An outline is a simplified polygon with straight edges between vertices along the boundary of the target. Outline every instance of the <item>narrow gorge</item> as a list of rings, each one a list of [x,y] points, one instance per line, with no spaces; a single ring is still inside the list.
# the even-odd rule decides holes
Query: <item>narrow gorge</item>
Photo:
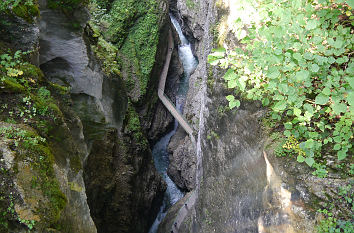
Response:
[[[0,3],[0,232],[127,233],[253,233],[353,232],[353,212],[353,132],[352,125],[353,63],[350,59],[353,40],[347,35],[354,33],[349,24],[353,11],[351,1],[313,1],[211,0],[8,0]],[[338,81],[327,81],[338,74]],[[312,45],[307,50],[305,39]],[[329,65],[331,53],[335,60]],[[322,29],[327,33],[319,35]]]

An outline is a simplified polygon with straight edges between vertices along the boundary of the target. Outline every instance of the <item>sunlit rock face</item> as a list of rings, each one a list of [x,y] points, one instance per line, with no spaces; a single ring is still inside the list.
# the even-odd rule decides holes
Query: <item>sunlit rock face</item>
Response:
[[[225,86],[221,78],[225,72],[208,65],[207,56],[213,48],[220,44],[230,49],[238,45],[237,37],[232,32],[232,23],[237,16],[238,8],[237,1],[194,1],[192,5],[188,0],[171,1],[177,6],[173,11],[180,14],[179,20],[183,21],[182,29],[188,37],[195,38],[194,51],[198,58],[199,64],[190,79],[188,92],[185,107],[185,113],[197,132],[197,148],[190,150],[188,139],[177,133],[172,139],[170,145],[176,151],[182,152],[176,161],[185,161],[184,163],[176,162],[181,170],[183,164],[196,164],[196,178],[194,188],[198,194],[196,203],[177,232],[312,232],[314,228],[314,217],[311,208],[306,207],[309,199],[305,199],[307,191],[299,191],[295,184],[284,178],[284,170],[270,151],[266,157],[263,151],[267,137],[262,131],[260,121],[265,112],[259,103],[243,102],[237,110],[230,111],[226,109],[228,103],[225,97],[231,93]],[[167,214],[166,219],[171,219],[179,214],[174,210]],[[161,232],[169,230],[167,222],[163,222]],[[186,176],[184,182],[191,181]]]

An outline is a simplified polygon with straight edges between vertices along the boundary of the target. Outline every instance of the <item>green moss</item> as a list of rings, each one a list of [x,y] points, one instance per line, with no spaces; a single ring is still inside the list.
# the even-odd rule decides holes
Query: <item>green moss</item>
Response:
[[[31,3],[33,4],[19,4],[12,9],[13,13],[19,17],[20,17],[26,20],[27,22],[32,23],[33,23],[34,19],[34,17],[38,17],[40,13],[39,9],[37,4]]]
[[[150,78],[151,72],[155,63],[155,59],[159,40],[159,29],[162,11],[159,11],[159,6],[157,1],[151,0],[115,0],[107,13],[100,17],[93,19],[90,23],[90,28],[89,32],[91,39],[98,44],[92,48],[96,55],[103,63],[103,68],[106,73],[114,72],[116,74],[120,75],[120,71],[123,73],[128,89],[134,89],[137,85],[140,89],[139,97],[143,96],[147,93],[147,89]],[[96,14],[102,14],[101,11]],[[101,59],[106,57],[110,59]],[[106,42],[110,41],[112,44]],[[116,55],[118,52],[118,58]]]
[[[195,9],[196,5],[197,4],[193,1],[195,0],[186,0],[186,3],[187,7],[191,9]]]
[[[28,128],[22,128],[11,126],[5,128],[12,131],[3,131],[4,138],[12,138],[14,142],[14,149],[16,153],[16,168],[12,169],[19,174],[17,178],[19,183],[24,190],[25,194],[25,199],[30,200],[36,200],[38,209],[36,210],[36,214],[41,218],[38,224],[40,229],[46,229],[50,227],[58,221],[60,217],[60,213],[65,206],[67,201],[66,197],[61,190],[54,171],[54,157],[48,145],[44,141],[44,139],[38,136],[37,132]],[[40,193],[34,191],[31,189],[39,189]],[[33,176],[29,180],[28,176]]]
[[[37,145],[35,146],[31,146],[25,156],[31,157],[34,162],[30,163],[33,167],[39,174],[40,183],[40,187],[43,193],[49,200],[49,205],[46,206],[40,209],[41,215],[41,219],[46,221],[47,223],[52,224],[59,220],[61,210],[65,207],[67,200],[65,195],[60,191],[59,184],[56,179],[53,166],[54,164],[54,157],[49,147],[45,145]]]
[[[128,79],[132,79],[135,75],[138,79],[141,92],[141,96],[145,95],[153,65],[155,64],[155,58],[157,49],[159,34],[158,17],[156,13],[153,12],[156,10],[150,9],[145,16],[139,19],[136,23],[131,29],[129,34],[124,44],[121,49],[121,53],[123,57],[128,58],[128,60],[122,59],[123,67],[125,66],[127,70],[134,69],[133,73],[130,73]]]
[[[92,45],[92,49],[101,63],[101,67],[103,71],[107,74],[113,73],[119,75],[120,75],[119,67],[116,60],[117,56],[117,48],[112,44],[108,42],[101,37],[99,37],[97,43],[97,45],[93,46]]]
[[[87,4],[88,0],[48,0],[47,3],[48,8],[55,9],[60,9],[66,13],[67,13],[71,14],[72,12],[83,4]]]
[[[44,81],[44,75],[42,71],[36,66],[28,63],[24,63],[26,64],[21,64],[20,68],[19,69],[23,71],[23,76],[29,79],[31,79],[34,81],[32,82],[39,81]]]
[[[23,86],[16,81],[18,80],[11,78],[4,78],[0,83],[0,93],[3,92],[17,93],[21,93],[25,91],[25,90],[24,86]]]
[[[108,29],[105,33],[106,38],[114,43],[120,48],[129,33],[129,28],[134,24],[136,20],[140,15],[138,7],[138,0],[124,0],[122,1],[114,1],[113,5],[109,13],[109,21],[110,25]]]
[[[50,86],[57,92],[62,95],[70,94],[69,93],[70,88],[68,87],[63,86],[55,83],[50,83]]]
[[[149,144],[148,143],[145,136],[144,135],[141,126],[139,117],[137,113],[131,103],[129,101],[126,117],[126,122],[125,127],[129,134],[133,136],[134,141],[138,144],[142,146],[146,146]]]
[[[70,167],[73,171],[77,173],[82,169],[82,165],[80,157],[77,153],[76,155],[75,155],[71,158],[70,159]]]

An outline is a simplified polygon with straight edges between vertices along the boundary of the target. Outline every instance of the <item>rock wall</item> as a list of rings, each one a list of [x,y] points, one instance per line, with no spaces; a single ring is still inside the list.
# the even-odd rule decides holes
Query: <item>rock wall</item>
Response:
[[[173,120],[171,116],[161,104],[157,102],[157,86],[161,70],[167,50],[167,44],[166,37],[169,29],[168,4],[164,1],[127,1],[123,3],[118,1],[112,1],[107,8],[106,15],[111,15],[113,21],[118,20],[106,29],[100,26],[102,22],[90,21],[85,29],[87,39],[92,57],[101,67],[106,79],[120,80],[115,93],[121,96],[119,101],[113,101],[112,106],[121,110],[115,116],[116,127],[109,127],[97,137],[94,133],[90,142],[90,151],[85,168],[85,181],[87,185],[88,201],[91,208],[91,212],[99,232],[146,232],[154,220],[162,202],[165,185],[155,169],[152,160],[150,145],[170,127]],[[125,14],[123,18],[115,18],[121,9],[121,3],[127,8],[133,7],[136,15]],[[179,78],[178,73],[166,84],[169,86],[168,91],[173,100],[175,94],[173,84]],[[128,33],[122,33],[118,29],[122,20],[124,29]],[[88,128],[94,126],[89,117]],[[173,65],[177,71],[179,67],[178,62]],[[97,131],[89,128],[88,133]],[[117,31],[118,34],[113,35],[112,31]],[[144,31],[149,27],[150,31]],[[120,120],[116,118],[119,114]],[[141,14],[140,18],[135,18]]]
[[[59,85],[52,84],[46,80],[41,70],[34,65],[39,65],[39,25],[38,21],[39,7],[35,0],[33,5],[21,3],[7,11],[0,11],[2,19],[1,23],[0,52],[1,56],[8,56],[7,65],[1,64],[1,71],[0,91],[2,108],[0,112],[1,170],[0,178],[2,183],[0,191],[1,207],[0,232],[46,232],[50,231],[61,232],[98,232],[91,218],[89,208],[86,201],[86,196],[82,173],[82,165],[85,155],[85,145],[82,139],[82,123],[75,113],[70,110],[67,89]],[[5,67],[10,66],[18,72],[12,79]],[[30,50],[30,54],[23,54],[20,50],[24,52]]]
[[[185,34],[195,42],[195,53],[199,61],[199,65],[190,79],[189,90],[184,111],[185,116],[193,126],[196,132],[197,148],[193,148],[192,144],[181,128],[172,139],[169,146],[171,152],[169,174],[179,187],[186,190],[195,190],[198,196],[195,206],[191,208],[177,232],[313,232],[315,221],[313,203],[317,203],[319,199],[311,190],[318,186],[318,182],[312,183],[309,178],[304,182],[303,176],[296,176],[296,171],[289,171],[289,161],[284,161],[277,159],[269,148],[268,134],[263,131],[261,120],[266,111],[259,103],[243,101],[239,109],[231,111],[225,98],[230,92],[226,87],[222,78],[225,71],[209,66],[207,62],[207,57],[212,48],[218,47],[218,43],[233,48],[238,45],[237,40],[232,34],[227,23],[230,1],[199,1],[177,0],[171,2],[173,12],[178,15]],[[159,232],[168,232],[179,213],[175,208],[168,212],[166,219],[160,226]],[[305,175],[309,172],[303,166],[291,163],[295,170]],[[184,208],[182,199],[178,205]],[[262,153],[267,145],[266,154]],[[307,182],[314,185],[303,185]]]
[[[24,232],[31,228],[36,232],[128,232],[146,232],[154,220],[162,202],[165,185],[153,166],[150,144],[166,131],[173,121],[172,117],[157,100],[157,84],[167,49],[167,36],[169,25],[167,1],[125,1],[125,7],[131,7],[137,14],[123,20],[123,33],[115,27],[122,21],[118,18],[122,1],[111,1],[102,3],[106,8],[106,15],[117,21],[107,30],[96,18],[86,24],[87,12],[93,13],[98,9],[91,5],[84,9],[78,0],[73,7],[70,1],[64,1],[62,5],[43,0],[41,4],[42,21],[29,22],[16,16],[11,16],[12,27],[1,24],[1,44],[1,54],[7,53],[4,48],[10,45],[13,50],[30,48],[35,50],[33,63],[40,66],[44,73],[31,64],[30,68],[38,72],[37,76],[20,66],[18,76],[23,69],[25,83],[14,81],[10,78],[0,82],[1,105],[7,107],[0,112],[1,140],[1,166],[6,172],[1,174],[1,182],[8,184],[0,188],[0,207],[5,209],[9,206],[16,205],[15,211],[0,219],[0,226],[15,232]],[[32,150],[22,151],[15,148],[10,134],[6,131],[15,128],[33,132],[43,141],[44,154],[33,158],[24,156],[32,154]],[[43,116],[39,115],[29,123],[20,116],[22,105],[26,106],[22,99],[28,95],[36,99],[27,106],[32,107],[40,103],[42,108],[54,115]],[[173,100],[175,93],[173,86],[181,74],[175,71],[176,75],[167,82],[167,92]],[[36,167],[42,157],[47,155],[46,174]],[[40,189],[36,188],[36,178],[30,179],[25,177],[36,177],[38,173],[43,174],[39,178]],[[23,36],[12,25],[18,25],[20,29],[29,33]],[[5,123],[14,112],[18,116],[11,120],[17,123]],[[52,187],[45,192],[46,180],[50,180]],[[10,40],[17,36],[22,47]],[[180,65],[176,59],[174,65],[176,71],[180,71]],[[24,154],[23,160],[18,160],[16,153]],[[6,74],[6,69],[0,65],[1,74]],[[38,58],[39,45],[42,57]],[[10,196],[12,191],[14,198],[1,198]],[[39,42],[39,24],[41,28],[41,34]],[[79,26],[85,26],[84,34]],[[31,140],[37,140],[36,136],[30,136]],[[116,38],[125,38],[120,42]],[[149,30],[145,30],[148,23]]]

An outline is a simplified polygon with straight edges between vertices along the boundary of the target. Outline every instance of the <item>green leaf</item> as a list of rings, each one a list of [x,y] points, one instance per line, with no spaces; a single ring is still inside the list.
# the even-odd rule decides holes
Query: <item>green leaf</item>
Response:
[[[301,112],[301,110],[297,108],[294,108],[294,115],[299,116],[300,116]]]
[[[291,122],[287,122],[285,123],[284,124],[285,128],[288,129],[292,129],[293,127]]]
[[[282,54],[282,50],[278,48],[277,49],[276,48],[274,52],[277,56],[278,55]]]
[[[243,91],[244,91],[246,87],[246,83],[248,78],[247,76],[241,76],[238,80],[238,86],[242,92]]]
[[[314,147],[314,142],[316,142],[312,139],[310,139],[306,141],[305,147],[310,149]]]
[[[337,144],[332,148],[335,150],[340,150],[341,146],[341,144]]]
[[[303,108],[307,111],[312,114],[314,113],[314,110],[313,106],[307,103],[303,105]]]
[[[262,101],[262,103],[264,106],[268,106],[270,102],[268,98],[264,98]]]
[[[352,89],[354,89],[354,77],[346,77],[347,82],[348,82]]]
[[[353,10],[354,6],[354,0],[346,0],[347,3]]]
[[[309,76],[309,72],[305,70],[302,70],[297,72],[295,77],[298,82],[301,82],[306,80]]]
[[[211,54],[208,56],[214,57],[221,58],[225,56],[225,52],[226,52],[225,48],[216,48],[218,49],[213,49]]]
[[[334,47],[338,49],[342,47],[343,45],[343,41],[341,39],[337,39],[334,44]]]
[[[343,112],[346,112],[347,108],[347,105],[343,103],[340,103],[336,104],[336,103],[332,105],[332,110],[333,108],[334,113],[338,115]]]
[[[290,137],[291,136],[291,132],[288,130],[286,130],[285,129],[284,134],[286,137]]]
[[[233,95],[229,95],[225,97],[227,98],[226,99],[230,102],[235,100],[235,97]]]
[[[295,59],[299,61],[302,60],[302,57],[300,53],[294,53],[293,56]]]
[[[304,54],[304,58],[307,60],[312,60],[313,58],[313,54],[309,52],[307,52]]]
[[[271,79],[275,79],[279,77],[280,73],[277,69],[276,71],[273,72],[268,75],[269,78]]]
[[[286,101],[283,100],[278,102],[274,105],[273,109],[276,113],[277,112],[285,110],[286,106],[287,106]]]
[[[235,100],[235,97],[233,95],[230,95],[226,96],[226,98],[229,102],[229,108],[232,109],[236,107],[239,107],[240,106],[240,102],[239,100]]]
[[[354,91],[350,92],[349,92],[347,97],[347,101],[349,105],[354,106]]]
[[[331,64],[332,64],[337,60],[333,57],[329,57],[328,59],[328,63]]]
[[[312,157],[308,157],[304,159],[306,160],[305,161],[308,166],[312,167],[312,166],[315,162],[315,161]]]
[[[308,30],[312,30],[316,28],[318,24],[318,21],[314,19],[311,20],[310,19],[307,23],[306,28]]]
[[[233,79],[233,80],[228,81],[228,88],[235,88],[237,85],[237,80]]]
[[[342,160],[346,158],[347,156],[347,155],[346,151],[342,150],[340,150],[340,152],[339,150],[337,154],[338,160]]]
[[[319,71],[319,66],[316,64],[312,64],[311,66],[311,70],[316,73],[317,72]]]
[[[228,81],[231,80],[236,79],[237,77],[237,76],[234,71],[233,69],[228,69],[226,73],[225,73],[223,78]]]
[[[302,155],[298,155],[297,158],[297,162],[302,163],[306,160],[305,159]]]
[[[239,100],[235,100],[230,102],[229,103],[229,108],[232,109],[235,107],[239,107],[240,105],[240,101]]]
[[[210,58],[208,56],[208,61],[210,65],[214,66],[218,65],[218,64],[220,61],[220,59]]]
[[[333,138],[334,142],[339,143],[342,141],[341,137],[339,136],[337,136]]]
[[[321,93],[322,94],[317,95],[315,99],[315,103],[320,105],[324,105],[327,104],[328,100],[329,102],[329,97]]]
[[[331,94],[331,90],[327,87],[325,87],[322,91],[323,94],[327,96],[329,96]]]

